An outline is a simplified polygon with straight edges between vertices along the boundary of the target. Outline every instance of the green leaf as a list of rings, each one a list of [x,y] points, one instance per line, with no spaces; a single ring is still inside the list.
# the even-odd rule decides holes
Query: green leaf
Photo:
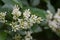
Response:
[[[27,0],[21,0],[23,5],[29,6],[29,4]]]
[[[47,2],[48,11],[49,10],[53,13],[55,13],[55,9],[54,8],[51,4],[49,0]]]
[[[42,32],[41,31],[43,30],[39,27],[41,26],[35,25],[31,28],[32,33]]]
[[[12,0],[14,3],[20,6],[20,8],[23,8],[22,1],[20,0]]]
[[[36,8],[30,8],[32,13],[33,14],[34,14],[43,18],[44,19],[46,19],[46,14],[47,14],[44,10]]]
[[[21,0],[2,0],[5,4],[2,8],[12,9],[14,6],[14,5],[18,5],[21,9],[23,6]]]
[[[7,10],[12,10],[14,6],[15,5],[10,4],[6,4],[1,8],[6,10],[9,9]]]
[[[21,30],[17,32],[22,35],[26,35],[25,31],[26,32],[25,30]]]
[[[0,22],[0,30],[3,26],[3,23]]]
[[[6,40],[7,34],[8,33],[2,32],[0,32],[0,40]]]
[[[1,0],[6,4],[14,4],[12,0]]]
[[[60,37],[60,31],[58,32],[59,31],[54,32]]]
[[[39,5],[40,1],[41,0],[30,0],[30,2],[32,6],[36,6]]]
[[[7,9],[12,10],[13,6],[15,5],[13,1],[11,0],[1,0],[6,4],[2,6],[2,9]]]

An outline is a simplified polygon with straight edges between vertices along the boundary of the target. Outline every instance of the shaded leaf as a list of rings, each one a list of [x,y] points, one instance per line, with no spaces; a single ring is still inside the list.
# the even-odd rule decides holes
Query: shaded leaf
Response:
[[[12,0],[1,0],[6,4],[14,4]]]
[[[14,6],[14,5],[18,5],[21,9],[23,7],[22,4],[23,3],[19,0],[2,0],[5,4],[2,8],[12,9]]]
[[[21,35],[26,35],[26,34],[25,30],[22,30],[18,31]]]
[[[41,0],[30,0],[30,2],[32,6],[36,6],[39,5],[40,1]]]
[[[26,0],[20,0],[23,2],[21,3],[27,6],[29,6],[28,1]]]
[[[7,33],[3,32],[0,32],[0,40],[5,40],[7,36]]]
[[[15,5],[10,4],[6,4],[1,8],[3,9],[7,9],[12,10],[14,6]]]
[[[39,27],[41,26],[35,25],[31,28],[32,33],[36,32],[34,33],[40,32],[43,30]]]
[[[3,26],[3,23],[0,22],[0,30]]]
[[[47,5],[48,9],[49,10],[53,13],[55,13],[55,9],[54,8],[51,4],[50,1],[47,1]]]
[[[22,1],[20,0],[12,0],[14,3],[20,6],[20,8],[23,8]]]
[[[33,14],[34,14],[43,18],[44,19],[46,19],[46,15],[47,13],[43,10],[36,8],[30,8],[32,13]]]

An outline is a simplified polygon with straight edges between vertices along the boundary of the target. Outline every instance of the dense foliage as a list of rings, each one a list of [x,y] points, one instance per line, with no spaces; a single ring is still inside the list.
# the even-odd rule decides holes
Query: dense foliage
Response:
[[[60,8],[59,3],[60,5],[60,0],[0,0],[0,40],[59,40],[60,34],[60,28],[59,30],[60,26],[59,28],[60,24],[58,23],[60,23],[59,19],[60,21],[60,9],[57,8]]]

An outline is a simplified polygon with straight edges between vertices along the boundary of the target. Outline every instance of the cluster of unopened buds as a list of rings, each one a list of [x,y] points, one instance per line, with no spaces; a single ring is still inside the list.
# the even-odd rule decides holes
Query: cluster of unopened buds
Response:
[[[0,15],[0,22],[5,23],[6,19],[5,21],[6,11],[5,13],[1,12]]]
[[[15,20],[8,24],[12,27],[12,31],[16,32],[17,30],[24,29],[28,29],[32,27],[33,25],[33,24],[37,23],[38,24],[42,21],[44,20],[42,18],[37,16],[34,14],[32,15],[30,11],[30,9],[26,9],[23,13],[20,11],[19,12],[19,7],[18,6],[14,6],[13,9],[12,13],[11,13],[13,16],[13,20]],[[0,21],[5,23],[7,20],[5,20],[6,13],[0,13]]]
[[[50,11],[47,11],[48,13],[47,17],[50,28],[52,28],[52,30],[56,32],[60,30],[60,9],[58,9],[57,14],[56,12],[54,16]]]

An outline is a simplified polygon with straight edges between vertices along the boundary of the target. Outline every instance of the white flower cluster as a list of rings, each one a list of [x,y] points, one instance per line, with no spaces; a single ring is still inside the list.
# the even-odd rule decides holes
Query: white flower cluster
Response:
[[[21,16],[21,12],[19,10],[18,4],[17,6],[15,5],[12,12],[13,16],[13,19],[16,19],[14,20],[18,19],[19,16]]]
[[[6,11],[5,13],[1,12],[0,15],[0,22],[6,23],[5,22]]]
[[[12,38],[15,40],[21,40],[21,35],[19,34],[14,34],[16,35]]]
[[[29,18],[31,13],[29,10],[31,9],[26,10],[28,9],[26,9],[23,14],[23,15],[25,18]]]
[[[48,10],[49,15],[47,15],[47,18],[49,18],[49,20],[48,20],[50,28],[53,28],[51,29],[55,31],[60,30],[60,9],[58,9],[57,13],[53,16],[53,14],[49,11]],[[52,18],[54,19],[52,20],[51,21]]]
[[[16,32],[17,30],[24,29],[28,29],[32,27],[33,25],[33,24],[37,23],[38,25],[42,20],[43,22],[42,18],[35,15],[31,15],[30,9],[26,9],[23,13],[23,17],[22,18],[18,18],[22,15],[21,10],[20,12],[18,6],[15,6],[12,12],[13,18],[13,19],[16,21],[9,24],[12,26],[12,30]]]
[[[58,22],[60,22],[60,9],[57,10],[59,11],[55,14],[54,19]]]
[[[51,20],[53,15],[48,9],[47,12],[49,14],[46,15],[47,19],[47,20]]]
[[[26,33],[25,40],[32,40],[31,32],[29,31],[27,32]]]

